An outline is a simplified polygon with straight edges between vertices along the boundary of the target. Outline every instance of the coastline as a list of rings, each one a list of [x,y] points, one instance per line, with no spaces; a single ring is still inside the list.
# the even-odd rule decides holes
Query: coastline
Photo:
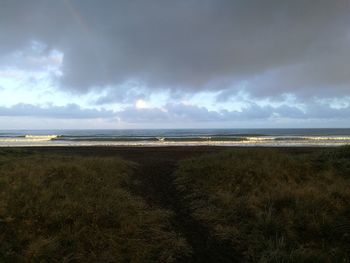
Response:
[[[350,145],[350,129],[154,129],[146,130],[139,129],[135,130],[15,130],[11,131],[7,130],[0,131],[0,147],[77,147],[97,146],[102,147],[192,147],[198,146],[203,147],[215,146],[234,147],[329,147],[346,145]]]
[[[269,140],[261,141],[208,141],[197,141],[193,142],[189,141],[161,141],[157,142],[141,141],[136,142],[134,141],[66,141],[51,140],[47,141],[34,141],[26,142],[22,141],[0,142],[0,148],[35,147],[336,147],[350,145],[350,142],[342,142],[329,140],[307,141],[267,141]]]

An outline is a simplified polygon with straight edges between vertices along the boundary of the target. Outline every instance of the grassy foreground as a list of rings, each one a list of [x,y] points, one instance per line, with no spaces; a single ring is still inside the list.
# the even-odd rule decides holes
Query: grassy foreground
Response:
[[[176,173],[176,181],[178,189],[182,192],[189,205],[194,217],[209,228],[212,235],[230,243],[233,250],[240,254],[243,262],[350,262],[350,148],[340,148],[332,150],[324,150],[318,153],[297,156],[266,149],[243,149],[224,152],[183,161]]]
[[[0,149],[0,262],[350,262],[350,147],[329,149],[303,148],[274,149],[205,147],[135,148],[91,147],[71,148],[50,147],[20,150]]]
[[[150,208],[139,198],[131,194],[127,189],[128,182],[133,171],[133,164],[114,158],[69,157],[50,155],[46,156],[28,155],[2,152],[0,163],[0,262],[172,262],[189,251],[186,241],[169,228],[169,220],[173,214],[164,210]]]

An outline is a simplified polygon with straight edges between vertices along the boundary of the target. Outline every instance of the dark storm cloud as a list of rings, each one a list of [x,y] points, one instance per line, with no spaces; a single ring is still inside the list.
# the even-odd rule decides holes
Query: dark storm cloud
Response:
[[[148,0],[101,0],[0,0],[0,56],[25,47],[32,39],[47,44],[46,50],[58,49],[64,53],[63,76],[61,80],[61,87],[83,92],[93,88],[98,89],[109,86],[117,86],[129,80],[137,80],[152,88],[167,88],[193,92],[205,89],[227,90],[234,94],[239,88],[232,85],[242,80],[247,81],[246,91],[255,96],[277,96],[283,93],[294,93],[301,96],[323,96],[350,95],[350,53],[348,47],[350,43],[350,2],[346,0],[320,0],[316,1],[290,0]]]

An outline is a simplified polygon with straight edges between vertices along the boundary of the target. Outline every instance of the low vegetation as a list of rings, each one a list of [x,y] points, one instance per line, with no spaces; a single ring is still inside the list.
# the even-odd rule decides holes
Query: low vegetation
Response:
[[[189,252],[188,244],[180,235],[171,230],[169,222],[172,217],[171,213],[164,210],[151,208],[142,200],[126,189],[128,185],[134,168],[132,164],[113,157],[97,158],[47,155],[47,156],[32,155],[16,151],[2,151],[0,156],[0,262],[172,262]]]
[[[185,160],[181,149],[169,151],[166,156],[162,150],[147,159],[142,149],[138,152],[125,150],[125,156],[139,163],[122,160],[116,157],[113,148],[91,150],[71,148],[67,149],[41,150],[41,154],[26,150],[0,149],[0,262],[203,262],[206,250],[221,262],[232,262],[232,254],[240,262],[350,262],[350,147],[329,149],[276,149],[238,148],[226,150],[215,148],[216,153],[201,155]],[[162,189],[172,190],[162,194]]]
[[[230,243],[232,248],[241,256],[243,262],[350,262],[350,147],[331,150],[323,150],[316,153],[299,155],[282,153],[278,150],[258,149],[236,149],[183,161],[176,173],[176,181],[177,187],[190,207],[193,217],[210,229],[211,235]]]

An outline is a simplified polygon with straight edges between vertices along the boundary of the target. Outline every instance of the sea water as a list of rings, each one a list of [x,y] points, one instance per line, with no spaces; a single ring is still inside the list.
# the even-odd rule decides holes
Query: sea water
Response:
[[[350,129],[144,129],[136,129],[128,130],[123,130],[0,130],[0,147],[33,146],[212,146],[284,146],[331,146],[350,145]]]

